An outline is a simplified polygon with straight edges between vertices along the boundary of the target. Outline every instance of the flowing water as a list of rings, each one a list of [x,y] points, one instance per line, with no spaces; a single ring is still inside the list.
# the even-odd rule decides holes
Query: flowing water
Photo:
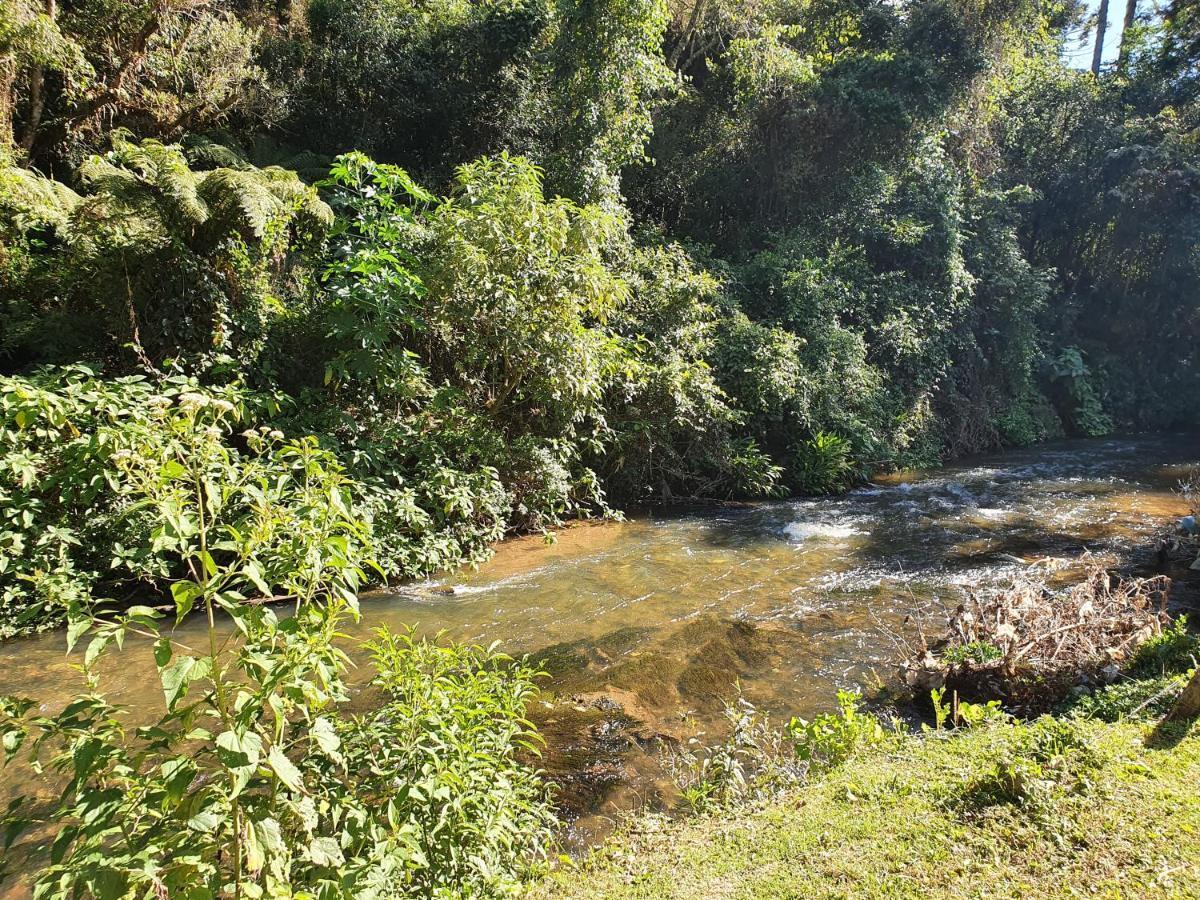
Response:
[[[532,715],[548,740],[543,765],[560,783],[565,813],[576,822],[570,838],[584,844],[603,831],[605,822],[622,809],[668,802],[671,794],[660,765],[662,747],[702,732],[716,734],[722,706],[738,684],[748,700],[778,716],[828,710],[837,688],[860,685],[891,672],[897,653],[888,631],[905,631],[904,617],[931,602],[953,602],[962,590],[1002,584],[1023,573],[1063,579],[1083,553],[1115,555],[1186,510],[1171,488],[1200,457],[1196,438],[1158,436],[1066,443],[978,458],[934,473],[892,476],[835,498],[770,502],[633,518],[628,522],[565,529],[553,545],[535,537],[509,541],[482,567],[364,598],[361,634],[378,625],[413,625],[460,640],[498,642],[507,653],[532,653],[551,675]],[[37,697],[53,708],[79,686],[79,678],[58,634],[0,644],[0,692]],[[148,716],[161,709],[162,691],[145,647],[128,648],[110,660],[106,686],[113,697]],[[21,785],[10,772],[4,794]]]

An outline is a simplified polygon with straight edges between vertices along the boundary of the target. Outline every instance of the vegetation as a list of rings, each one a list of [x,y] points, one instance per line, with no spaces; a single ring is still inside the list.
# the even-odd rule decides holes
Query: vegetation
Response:
[[[1197,423],[1200,53],[1194,0],[1172,0],[1163,15],[1131,15],[1114,65],[1084,73],[1062,63],[1066,35],[1086,17],[1077,0],[821,0],[750,5],[728,0],[431,0],[0,0],[0,639],[62,624],[91,678],[89,692],[57,712],[18,697],[3,700],[3,746],[63,780],[38,895],[287,896],[296,885],[319,896],[505,894],[545,848],[549,821],[543,788],[517,756],[534,740],[523,714],[534,672],[490,652],[380,634],[372,646],[381,708],[356,716],[343,711],[345,653],[336,640],[366,581],[422,575],[483,558],[497,538],[650,502],[837,492],[878,471],[1012,443]],[[1022,804],[1026,785],[1052,780],[1044,810],[1071,806],[1082,745],[1069,736],[1029,737],[1012,723],[964,739],[963,748],[1010,742],[1016,762],[971,782],[993,809]],[[878,724],[845,697],[837,716],[791,725],[769,783],[837,765],[856,746],[878,744]],[[154,653],[165,692],[160,720],[134,729],[101,690],[98,661],[127,638]],[[1033,621],[1009,635],[964,634],[944,663],[1012,670],[1055,632]],[[743,722],[744,748],[707,762],[722,777],[694,784],[697,807],[733,791],[760,727]],[[914,787],[904,821],[971,830]],[[159,620],[206,617],[207,647],[182,647]],[[936,783],[942,744],[899,750]],[[1128,745],[1132,731],[1079,726],[1081,739]],[[1158,634],[1159,612],[1135,603],[1141,618],[1121,634]],[[1117,772],[1113,792],[1143,790]]]
[[[1166,607],[1172,580],[1163,575],[1152,578],[1121,578],[1092,562],[1077,583],[1057,591],[1029,578],[1018,579],[1010,588],[986,592],[970,592],[955,609],[944,608],[945,622],[936,624],[934,649],[928,645],[923,626],[920,646],[905,646],[908,656],[903,665],[905,681],[918,692],[949,688],[965,697],[1002,697],[1011,708],[1045,710],[1082,683],[1111,680],[1119,665],[1131,661],[1139,672],[1176,663],[1192,650],[1185,617],[1171,626]]]
[[[838,712],[819,715],[812,722],[793,717],[783,730],[773,729],[769,719],[742,696],[725,710],[731,733],[723,743],[694,750],[687,747],[669,750],[665,761],[685,804],[694,812],[726,809],[771,798],[837,766],[858,750],[884,742],[885,732],[877,717],[861,709],[859,694],[842,691],[837,694]]]
[[[487,651],[437,647],[382,633],[371,647],[384,703],[366,717],[344,714],[346,654],[336,643],[340,621],[357,614],[357,589],[370,562],[370,534],[339,463],[311,437],[289,442],[277,433],[243,432],[244,452],[229,446],[238,405],[194,390],[156,394],[138,379],[123,383],[118,401],[140,391],[137,405],[119,405],[89,382],[76,380],[62,394],[30,398],[22,427],[56,437],[54,475],[83,505],[65,508],[34,492],[22,498],[13,515],[52,514],[24,573],[35,599],[66,616],[68,648],[87,638],[82,662],[90,690],[48,715],[32,699],[5,697],[0,708],[0,737],[7,761],[23,753],[36,769],[49,768],[63,785],[46,817],[55,825],[34,896],[276,896],[301,883],[327,896],[386,896],[396,888],[430,892],[447,886],[493,894],[516,882],[519,867],[545,844],[551,819],[544,786],[514,755],[533,739],[522,715],[535,673]],[[108,648],[138,640],[159,667],[166,709],[158,720],[133,728],[102,691],[99,663]],[[122,580],[162,582],[177,623],[194,610],[207,619],[206,644],[192,648],[158,627],[163,611],[143,605],[115,608],[89,588]],[[106,498],[93,517],[112,539],[113,562],[98,575],[76,566],[71,552],[94,497]],[[93,433],[64,435],[79,411],[59,401],[66,395],[98,413]],[[8,811],[6,847],[36,821],[18,797]],[[268,604],[282,599],[290,604],[282,617]],[[43,557],[60,565],[48,572],[37,567]]]
[[[623,832],[579,864],[565,865],[541,883],[532,895],[560,897],[688,897],[727,894],[758,897],[845,896],[1068,896],[1091,891],[1154,897],[1187,896],[1200,876],[1200,857],[1191,836],[1200,823],[1200,804],[1190,786],[1200,773],[1200,737],[1176,725],[1152,731],[1132,721],[1106,725],[1092,716],[1109,705],[1082,704],[1074,717],[1015,721],[989,707],[968,705],[958,728],[903,735],[861,746],[841,766],[803,785],[792,784],[757,802],[713,807],[691,819]],[[1142,705],[1137,714],[1146,719],[1159,716]],[[1107,697],[1129,692],[1123,686],[1106,690]],[[1128,681],[1143,690],[1158,681]]]
[[[480,558],[500,535],[654,500],[835,492],[876,469],[1051,436],[1194,422],[1195,386],[1193,124],[1197,102],[1188,10],[1132,24],[1119,63],[1098,78],[1059,61],[1065,33],[1083,14],[1070,3],[779,4],[757,10],[724,3],[541,4],[272,3],[6,0],[0,36],[0,368],[37,385],[41,368],[89,365],[98,379],[188,377],[214,391],[235,387],[275,398],[246,424],[316,438],[341,461],[376,532],[382,569],[409,576]]]

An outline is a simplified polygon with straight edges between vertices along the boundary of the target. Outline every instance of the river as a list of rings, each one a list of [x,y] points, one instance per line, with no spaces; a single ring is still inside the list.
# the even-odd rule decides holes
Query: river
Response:
[[[746,698],[777,717],[828,710],[838,688],[869,684],[891,672],[897,653],[888,632],[904,632],[906,615],[937,602],[953,602],[962,590],[1003,584],[1025,574],[1065,579],[1084,551],[1112,558],[1186,510],[1172,490],[1186,470],[1200,462],[1200,441],[1180,435],[1066,442],[976,458],[935,472],[895,474],[838,497],[723,506],[691,512],[636,516],[626,522],[567,528],[550,544],[538,537],[507,541],[483,567],[367,596],[356,636],[380,625],[413,625],[460,640],[498,642],[507,653],[533,653],[551,675],[531,715],[548,740],[543,765],[560,782],[564,811],[574,824],[567,838],[578,846],[590,842],[621,810],[671,802],[659,761],[662,747],[700,733],[717,734],[720,709],[738,683]],[[53,708],[80,685],[60,633],[0,644],[0,692],[37,697]],[[163,705],[159,681],[144,647],[129,647],[109,661],[104,685],[112,697],[149,717]],[[3,795],[21,786],[11,771]]]

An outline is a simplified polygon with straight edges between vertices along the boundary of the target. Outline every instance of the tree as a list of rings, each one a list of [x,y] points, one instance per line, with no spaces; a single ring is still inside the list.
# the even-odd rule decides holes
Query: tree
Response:
[[[187,132],[221,123],[236,112],[255,112],[268,121],[279,100],[255,59],[263,32],[237,16],[232,0],[80,0],[60,9],[56,0],[7,0],[0,9],[0,125],[6,126],[3,138],[19,145],[30,161],[47,166],[67,161],[73,164],[101,144],[104,128],[131,127],[141,136],[177,140]]]
[[[1101,0],[1097,16],[1096,32],[1091,69],[1093,75],[1099,75],[1101,69],[1106,33],[1109,4],[1109,0]]]
[[[1132,30],[1135,24],[1137,15],[1137,0],[1126,0],[1126,6],[1120,42],[1119,63],[1123,66],[1128,60],[1131,48]]]
[[[0,358],[12,367],[100,358],[122,367],[156,367],[169,359],[200,367],[223,355],[239,356],[244,364],[263,347],[269,323],[283,315],[293,270],[288,252],[296,243],[319,234],[331,221],[330,209],[294,173],[271,167],[260,169],[231,157],[230,165],[208,169],[192,165],[181,147],[150,140],[135,142],[117,132],[110,153],[91,155],[75,173],[79,192],[23,168],[0,168],[0,243],[6,251],[0,261]]]
[[[556,131],[551,143],[556,152],[548,167],[552,187],[565,195],[586,202],[619,197],[619,174],[622,168],[644,157],[644,150],[652,132],[651,112],[656,102],[675,81],[662,56],[662,38],[669,18],[664,0],[564,0],[550,81]]]

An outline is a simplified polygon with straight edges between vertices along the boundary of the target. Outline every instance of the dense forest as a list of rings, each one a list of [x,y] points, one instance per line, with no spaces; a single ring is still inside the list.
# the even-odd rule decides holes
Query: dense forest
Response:
[[[115,416],[130,414],[146,385],[167,379],[237,396],[243,425],[314,436],[344,465],[383,542],[380,562],[389,575],[416,575],[477,557],[502,534],[648,501],[834,491],[877,468],[920,464],[1000,445],[1195,422],[1197,321],[1196,42],[1191,8],[1125,30],[1117,62],[1097,76],[1063,66],[1062,44],[1082,9],[1024,2],[736,4],[707,0],[669,10],[656,3],[219,2],[211,0],[90,3],[8,2],[3,34],[0,352],[9,422],[32,389],[93,417],[99,390]],[[95,516],[45,501],[71,473],[55,466],[52,477],[6,487],[13,506],[3,545]],[[128,577],[127,567],[98,565],[107,581]],[[50,541],[38,553],[77,556]]]
[[[318,896],[366,896],[394,878],[421,892],[452,883],[485,893],[510,882],[514,852],[546,839],[545,798],[512,759],[531,672],[498,676],[497,659],[386,635],[373,648],[388,704],[366,719],[337,713],[343,657],[331,641],[363,584],[428,574],[484,557],[500,537],[663,502],[835,493],[877,472],[1048,439],[1196,425],[1200,411],[1200,6],[1175,0],[1162,12],[1130,1],[1116,59],[1087,71],[1064,64],[1066,43],[1093,20],[1074,0],[4,0],[0,5],[0,636],[67,624],[70,642],[88,638],[87,665],[131,633],[155,633],[164,598],[175,614],[231,615],[243,637],[234,655],[156,642],[168,714],[133,747],[99,693],[5,738],[5,750],[65,739],[70,828],[55,845],[43,895],[220,894],[283,896],[281,884],[319,885]],[[450,774],[433,773],[428,794],[374,802],[431,749],[400,726],[406,715],[425,722]],[[506,788],[450,813],[429,799],[466,772]],[[500,712],[513,712],[485,772],[470,749]],[[454,822],[431,839],[423,815]],[[261,600],[296,601],[291,619]],[[401,750],[373,757],[382,734]]]

